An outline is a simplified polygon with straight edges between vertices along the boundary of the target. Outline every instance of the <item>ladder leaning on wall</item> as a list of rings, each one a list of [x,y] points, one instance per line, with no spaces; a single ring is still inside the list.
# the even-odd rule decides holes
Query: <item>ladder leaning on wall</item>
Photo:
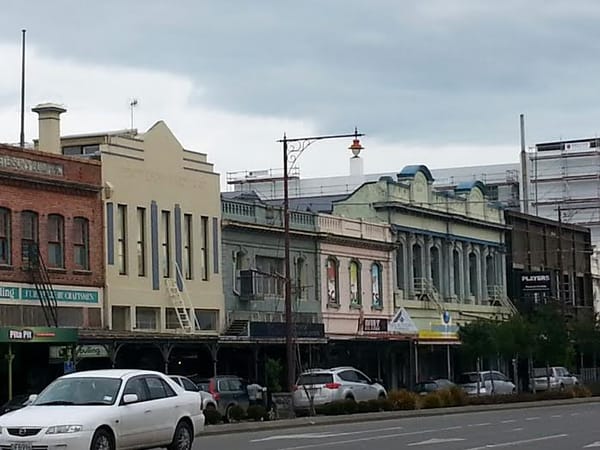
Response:
[[[175,262],[175,278],[169,278],[165,279],[168,294],[174,307],[175,311],[181,330],[186,333],[193,333],[200,328],[189,293],[185,285],[184,278],[179,265]],[[178,279],[180,281],[182,289],[180,291],[177,281]]]

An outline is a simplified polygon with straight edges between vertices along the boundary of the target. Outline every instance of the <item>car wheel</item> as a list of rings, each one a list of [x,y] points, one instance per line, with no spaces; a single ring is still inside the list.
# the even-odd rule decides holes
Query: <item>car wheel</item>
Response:
[[[378,400],[386,400],[386,395],[384,393],[380,393],[378,396]]]
[[[106,429],[99,429],[94,433],[91,444],[90,450],[114,450],[115,446],[114,439],[111,433]]]
[[[191,450],[193,441],[193,433],[191,428],[189,424],[185,422],[180,422],[177,426],[174,434],[173,441],[167,450]]]
[[[560,384],[559,389],[560,392],[562,392],[566,389],[565,388],[564,384]]]
[[[223,416],[223,421],[226,423],[231,423],[231,410],[233,405],[231,405],[226,408],[224,418]]]
[[[356,401],[354,397],[351,395],[347,395],[345,398],[345,400],[354,402]]]
[[[214,404],[210,403],[208,405],[207,403],[207,407],[206,405],[205,411],[216,411],[216,406]]]

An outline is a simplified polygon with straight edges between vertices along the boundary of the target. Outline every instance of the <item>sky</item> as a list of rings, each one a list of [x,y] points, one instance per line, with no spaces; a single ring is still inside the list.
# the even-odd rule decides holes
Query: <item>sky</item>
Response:
[[[593,0],[487,0],[211,0],[107,0],[99,1],[63,0],[2,0],[0,27],[0,142],[16,143],[19,139],[21,29],[27,29],[26,64],[26,140],[37,138],[37,118],[30,108],[45,101],[60,103],[68,109],[61,122],[63,134],[130,128],[130,101],[135,98],[134,127],[142,131],[163,119],[186,148],[206,153],[225,183],[228,172],[282,168],[281,138],[352,133],[356,126],[362,134],[364,166],[367,173],[399,171],[407,164],[425,164],[432,169],[519,161],[519,114],[525,114],[527,145],[555,140],[597,136],[600,131],[599,51],[600,43],[600,2]],[[315,142],[297,161],[302,178],[347,175],[350,139]]]

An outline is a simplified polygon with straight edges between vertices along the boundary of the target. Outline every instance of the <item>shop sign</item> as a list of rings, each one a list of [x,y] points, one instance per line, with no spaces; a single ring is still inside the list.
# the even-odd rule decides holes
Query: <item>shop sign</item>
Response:
[[[363,318],[362,321],[362,327],[360,327],[364,333],[379,333],[388,331],[388,318]]]
[[[78,330],[74,328],[24,327],[0,327],[0,343],[75,343],[78,338]]]
[[[282,338],[286,337],[286,323],[282,322],[250,322],[249,327],[249,331],[250,337],[257,338]],[[294,329],[295,333],[298,338],[325,338],[324,325],[317,323],[299,323],[294,323]]]
[[[75,350],[75,355],[77,359],[90,358],[105,358],[109,357],[107,349],[102,345],[78,345]],[[49,355],[51,359],[64,359],[64,355],[68,354],[67,347],[59,346],[51,346],[49,350]]]
[[[99,304],[100,297],[99,290],[60,289],[55,287],[53,290],[57,302],[70,303],[78,303]],[[16,301],[20,300],[27,301],[39,301],[38,291],[33,287],[5,286],[0,285],[0,300],[9,300]]]
[[[49,163],[41,161],[7,155],[0,155],[0,169],[14,169],[22,171],[31,172],[46,175],[59,176],[63,176],[64,170],[62,165]]]
[[[398,310],[393,318],[389,324],[388,331],[392,333],[407,334],[417,334],[418,329],[406,309],[402,307]]]
[[[550,293],[552,289],[552,279],[551,272],[547,271],[542,272],[528,272],[520,274],[521,290],[523,294],[542,293]]]

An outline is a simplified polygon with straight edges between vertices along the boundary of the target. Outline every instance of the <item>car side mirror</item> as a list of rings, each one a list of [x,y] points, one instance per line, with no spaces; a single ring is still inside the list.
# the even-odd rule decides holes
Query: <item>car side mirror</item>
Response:
[[[38,395],[36,394],[30,394],[26,403],[26,405],[29,405],[33,403],[38,397]]]
[[[372,379],[371,382],[371,384],[383,384],[383,380],[381,379]]]
[[[125,404],[129,404],[133,403],[138,402],[139,398],[138,398],[137,394],[125,394],[123,397],[123,403]]]

